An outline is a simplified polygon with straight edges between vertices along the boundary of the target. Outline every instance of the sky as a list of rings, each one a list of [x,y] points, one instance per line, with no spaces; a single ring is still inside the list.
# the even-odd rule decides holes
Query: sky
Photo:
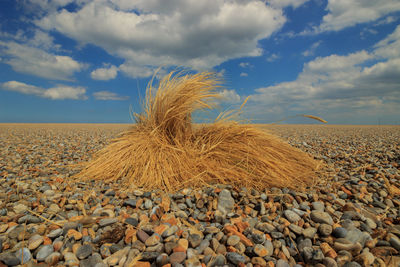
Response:
[[[140,112],[147,84],[157,70],[157,78],[171,71],[184,69],[189,72],[214,71],[224,82],[219,92],[223,97],[216,112],[238,108],[249,95],[250,97],[243,110],[242,119],[256,123],[270,123],[299,114],[308,114],[322,117],[331,124],[400,124],[400,1],[394,0],[183,0],[0,0],[0,122],[91,123],[132,123],[131,112]],[[309,119],[297,117],[288,119],[284,123],[314,123]]]

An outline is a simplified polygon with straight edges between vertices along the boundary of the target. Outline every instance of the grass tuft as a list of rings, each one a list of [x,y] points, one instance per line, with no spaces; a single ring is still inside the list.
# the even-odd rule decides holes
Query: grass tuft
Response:
[[[119,180],[132,189],[141,188],[148,190],[161,189],[171,192],[187,187],[199,187],[212,184],[229,184],[235,187],[246,187],[260,189],[271,187],[305,188],[314,182],[319,163],[303,152],[293,147],[276,137],[250,125],[242,125],[234,121],[227,120],[222,116],[213,123],[193,126],[191,115],[194,110],[213,108],[212,101],[220,97],[218,90],[220,83],[215,74],[207,72],[197,74],[189,75],[170,73],[161,80],[156,91],[152,85],[153,81],[149,82],[144,103],[144,111],[140,114],[135,114],[136,124],[93,157],[77,177],[81,179],[94,179],[112,182]]]

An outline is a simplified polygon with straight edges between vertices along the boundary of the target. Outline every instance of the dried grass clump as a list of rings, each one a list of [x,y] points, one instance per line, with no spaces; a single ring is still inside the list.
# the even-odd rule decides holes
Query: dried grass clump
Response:
[[[245,187],[261,189],[268,187],[286,187],[298,189],[310,185],[314,180],[318,163],[305,153],[293,147],[276,137],[252,126],[238,124],[237,122],[218,119],[214,123],[194,126],[191,120],[191,114],[194,110],[211,108],[210,101],[219,97],[217,90],[219,82],[213,73],[201,73],[193,75],[175,75],[171,72],[161,80],[156,93],[150,83],[147,90],[143,114],[135,114],[137,123],[127,132],[123,134],[102,150],[98,152],[78,176],[81,179],[96,179],[108,182],[120,180],[131,188],[156,189],[163,189],[169,192],[178,190],[184,187],[200,187],[208,184],[229,184],[235,187]]]

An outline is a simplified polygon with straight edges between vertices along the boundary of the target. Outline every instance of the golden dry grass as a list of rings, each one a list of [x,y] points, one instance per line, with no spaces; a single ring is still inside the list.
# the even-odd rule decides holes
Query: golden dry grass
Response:
[[[131,188],[156,189],[163,189],[169,192],[178,190],[184,187],[199,187],[212,184],[229,184],[235,187],[245,187],[261,189],[268,187],[286,187],[298,189],[313,184],[315,177],[315,172],[319,163],[303,152],[293,147],[276,137],[250,125],[243,125],[221,118],[210,124],[193,126],[190,116],[194,110],[212,108],[211,102],[219,97],[217,90],[219,82],[213,73],[202,73],[191,75],[185,75],[170,73],[161,80],[156,92],[150,83],[147,89],[143,113],[135,115],[136,123],[133,127],[96,154],[77,177],[81,179],[96,179],[108,182],[120,180]]]

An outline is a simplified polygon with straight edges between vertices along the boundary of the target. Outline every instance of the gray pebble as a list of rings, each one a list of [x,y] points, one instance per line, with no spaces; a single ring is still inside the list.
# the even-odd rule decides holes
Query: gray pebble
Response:
[[[319,233],[323,236],[329,236],[332,232],[332,226],[327,224],[321,224],[318,229]]]
[[[22,263],[26,263],[31,260],[32,256],[29,249],[27,248],[21,248],[23,249],[18,249],[15,254],[15,255],[21,262]]]
[[[244,263],[245,261],[245,257],[242,255],[235,252],[228,252],[226,255],[227,260],[236,265],[238,265],[240,263]]]
[[[303,235],[305,238],[309,238],[310,239],[314,238],[315,234],[317,233],[317,229],[313,227],[310,227],[303,230]]]
[[[334,237],[339,238],[344,238],[347,234],[347,230],[345,228],[341,227],[336,227],[338,228],[333,229],[332,234]]]
[[[20,259],[15,256],[14,254],[10,253],[6,253],[4,254],[0,254],[0,261],[1,261],[8,266],[15,266],[20,264]]]
[[[315,210],[311,212],[310,216],[313,221],[317,223],[323,223],[331,225],[334,223],[332,218],[328,213],[321,211],[317,211]]]
[[[392,246],[400,252],[400,242],[399,238],[395,237],[397,236],[392,236],[389,241]]]
[[[312,202],[312,206],[314,210],[320,211],[324,211],[325,207],[324,203],[320,201],[314,201],[316,202]]]
[[[101,219],[99,222],[99,226],[101,227],[104,227],[115,223],[119,221],[118,220],[117,218],[103,218],[105,219]]]
[[[53,246],[51,245],[45,245],[40,248],[39,249],[38,254],[37,252],[36,259],[39,261],[44,261],[50,254],[54,252]]]
[[[92,254],[93,250],[92,246],[88,244],[83,244],[85,245],[80,246],[77,250],[75,254],[76,254],[77,258],[81,260],[86,258]]]
[[[289,263],[286,261],[282,259],[279,259],[276,263],[276,267],[290,267]]]
[[[301,218],[298,214],[291,210],[286,210],[283,212],[285,216],[289,222],[294,223],[300,220]]]
[[[56,238],[60,236],[63,232],[63,229],[59,228],[59,229],[52,230],[47,236],[47,237],[52,238]]]

